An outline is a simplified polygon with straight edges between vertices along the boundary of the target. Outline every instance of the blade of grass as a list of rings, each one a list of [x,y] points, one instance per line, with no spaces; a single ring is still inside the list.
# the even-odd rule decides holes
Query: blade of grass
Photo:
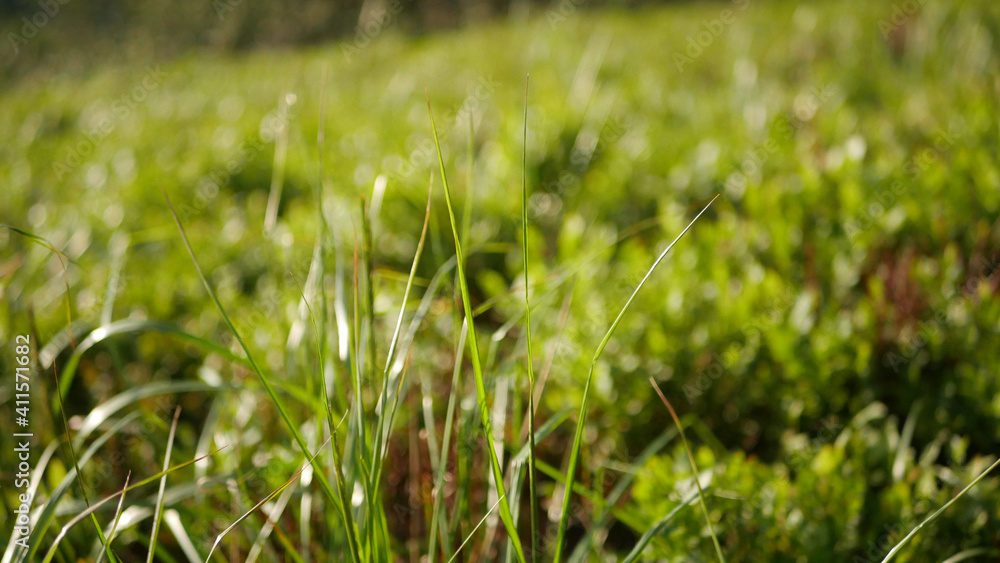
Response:
[[[52,491],[34,522],[32,533],[29,539],[28,549],[22,553],[18,560],[34,560],[40,545],[40,539],[44,537],[55,516],[55,510],[61,498],[80,474],[78,469],[73,467]],[[80,467],[86,467],[89,460],[103,444],[120,431],[129,423],[140,415],[137,411],[124,417],[98,438],[85,450],[79,461]],[[12,549],[16,545],[12,540],[7,549]],[[33,498],[37,493],[37,486],[31,491]]]
[[[218,534],[206,559],[206,563],[210,559],[212,555],[226,535],[235,528],[261,506],[279,494],[299,477],[304,470],[306,465],[311,465],[319,452],[311,456],[295,474],[282,485],[269,494],[241,516],[228,527]],[[331,441],[328,438],[323,444],[320,451]]]
[[[55,384],[54,388],[58,401],[60,416],[66,436],[72,463],[77,475],[82,475],[67,418],[59,382],[58,360],[53,356],[52,361],[52,371]],[[106,537],[95,515],[91,517],[99,538],[108,554],[110,562],[117,563],[117,558],[111,552]],[[29,308],[29,322],[32,335],[36,342],[39,342],[37,327],[35,323],[33,310]],[[85,504],[89,506],[90,501],[84,481],[81,478],[78,482]]]
[[[152,563],[155,553],[158,534],[162,516],[164,497],[166,486],[166,473],[161,479],[156,502],[152,529],[148,554],[147,559],[147,563]],[[180,406],[176,406],[175,412],[168,437],[163,467],[165,472],[169,467],[170,459],[177,426],[181,410]]]
[[[288,124],[287,119],[282,119],[275,143],[275,151],[270,190],[265,215],[264,234],[270,234],[275,229],[283,187],[288,140]],[[287,116],[289,111],[289,94],[282,94],[279,103],[279,116]]]
[[[326,418],[331,436],[335,442],[332,451],[335,478],[340,502],[334,502],[339,509],[341,518],[344,524],[352,554],[355,550],[360,554],[357,537],[358,532],[354,522],[351,510],[350,498],[347,492],[342,470],[342,462],[340,457],[339,446],[336,442],[336,433],[339,426],[335,421],[325,376],[322,372],[322,368],[325,364],[325,350],[323,334],[320,330],[313,310],[300,285],[299,290],[306,307],[314,328],[317,345],[318,360],[321,367],[321,385],[325,407]],[[349,410],[344,416],[348,416]]]
[[[185,528],[178,512],[173,509],[165,511],[164,520],[174,535],[182,551],[187,557],[190,563],[200,563],[202,560]]]
[[[622,563],[631,563],[637,560],[641,556],[642,552],[652,539],[664,533],[672,519],[683,509],[691,504],[695,499],[700,497],[701,492],[700,487],[698,493],[691,495],[680,504],[674,508],[665,516],[642,535],[633,549],[626,557]]]
[[[608,507],[611,509],[613,516],[623,524],[638,532],[645,529],[642,519],[632,511],[624,507]],[[565,474],[555,467],[545,462],[541,459],[537,459],[536,461],[539,472],[549,477],[559,484],[564,486],[566,485]],[[574,493],[588,500],[594,504],[599,506],[603,501],[603,495],[590,489],[578,482],[572,483],[572,489]]]
[[[526,76],[523,127],[522,160],[522,201],[521,209],[523,266],[524,270],[525,324],[527,343],[527,364],[529,383],[528,404],[528,471],[530,510],[531,558],[534,562],[539,557],[539,528],[537,520],[538,510],[538,502],[535,476],[536,472],[535,465],[536,450],[535,441],[535,414],[534,403],[535,381],[533,366],[529,288],[529,272],[527,216],[527,124],[528,102],[528,76]]]
[[[270,535],[277,527],[277,521],[291,499],[291,497],[294,492],[294,488],[286,488],[276,502],[271,511],[263,516],[263,523],[257,537],[246,558],[246,563],[254,563],[264,550],[265,544]],[[273,550],[268,557],[275,557]],[[312,466],[308,465],[303,466],[303,470]],[[295,558],[301,560],[300,556]],[[291,551],[287,555],[291,556]]]
[[[182,463],[160,472],[130,486],[125,486],[119,491],[108,496],[93,504],[64,525],[50,547],[42,563],[50,563],[56,552],[62,540],[68,532],[73,527],[86,517],[92,515],[95,511],[108,502],[135,489],[157,480],[163,476],[193,464],[222,450],[227,446],[224,446],[203,457],[198,457]]]
[[[115,514],[112,527],[107,535],[108,541],[105,551],[101,551],[96,563],[102,563],[105,552],[110,559],[113,555],[111,548],[111,543],[115,537],[116,532],[120,521],[124,501],[126,495],[122,494],[119,501]],[[127,474],[124,485],[123,487],[127,489],[131,474],[131,470]]]
[[[970,549],[964,550],[946,559],[941,563],[956,563],[979,556],[990,556],[995,557],[1000,556],[1000,550],[985,548],[972,548]]]
[[[347,449],[344,456],[350,461],[356,462],[356,466],[349,466],[348,474],[353,479],[360,472],[360,479],[366,500],[371,501],[373,497],[371,487],[369,463],[366,457],[367,438],[362,378],[363,363],[362,346],[364,341],[360,291],[360,265],[358,236],[355,231],[352,281],[353,313],[353,330],[349,335],[351,368],[355,404],[352,410],[357,414],[349,423]],[[359,552],[362,556],[372,554],[374,538],[374,522],[370,511],[360,513],[358,518],[359,538],[364,541]],[[366,214],[364,197],[361,201],[362,216]]]
[[[697,487],[699,502],[712,538],[715,549],[720,562],[726,563],[712,523],[711,518],[704,500],[704,493],[701,486],[699,476],[700,473],[695,462],[694,457],[688,443],[680,420],[672,406],[657,384],[654,378],[650,375],[649,380],[652,386],[661,400],[667,408],[678,430],[691,467],[693,478]]]
[[[577,425],[573,443],[571,447],[570,459],[566,474],[566,490],[563,500],[563,504],[558,526],[554,562],[559,563],[564,549],[565,534],[568,521],[569,509],[572,493],[572,486],[575,476],[583,436],[589,393],[594,371],[601,354],[613,335],[623,317],[630,307],[638,293],[656,268],[674,246],[691,228],[694,224],[719,196],[717,194],[695,217],[675,239],[665,248],[641,280],[611,325],[598,347],[592,360],[584,387],[582,400],[578,416]]]
[[[383,373],[383,390],[380,402],[381,406],[373,458],[374,483],[377,491],[381,476],[382,462],[387,451],[383,452],[383,440],[388,441],[388,437],[382,435],[391,431],[391,427],[386,428],[385,421],[387,413],[388,391],[390,380],[390,372],[394,363],[396,351],[400,336],[406,307],[416,274],[427,235],[431,209],[433,181],[433,173],[431,173],[426,210],[423,225],[406,284],[398,317],[389,346],[388,354]],[[398,401],[398,392],[396,397]]]
[[[463,321],[456,352],[456,360],[454,365],[449,397],[446,413],[443,436],[434,483],[434,502],[432,512],[428,554],[430,560],[434,560],[436,551],[437,531],[440,526],[441,542],[444,558],[451,558],[448,552],[452,544],[447,525],[440,525],[441,515],[440,511],[444,496],[443,491],[444,481],[448,465],[447,461],[450,448],[451,435],[457,401],[459,380],[468,330],[468,323]],[[425,421],[425,426],[430,426],[427,430],[429,435],[434,433],[433,421]]]
[[[490,509],[482,518],[471,531],[449,560],[448,563],[452,563],[472,537],[497,507],[505,505],[503,502],[505,495],[501,495]]]
[[[465,272],[465,261],[460,237],[437,132],[428,94],[427,99],[428,107],[449,217],[454,241],[457,260],[457,267],[464,310],[468,325],[470,350],[476,387],[477,399],[481,415],[482,430],[485,436],[494,481],[499,498],[504,498],[506,494],[501,468],[496,454],[483,376],[483,372],[472,312],[471,299]],[[500,515],[520,562],[525,563],[525,558],[516,525],[513,521],[508,504],[500,501]]]
[[[932,523],[955,502],[969,491],[982,479],[1000,465],[1000,459],[998,459],[951,499],[919,524],[912,530],[898,543],[891,549],[881,563],[887,563],[892,560],[899,551],[922,529]]]
[[[47,249],[56,255],[59,259],[62,270],[65,288],[64,301],[67,317],[67,327],[72,345],[75,349],[76,343],[72,329],[73,324],[72,317],[72,311],[70,299],[70,289],[66,265],[69,260],[63,253],[58,250],[46,239],[32,233],[7,224],[0,224],[0,228],[5,228],[11,231],[27,238]]]
[[[207,291],[243,350],[254,371],[265,388],[283,420],[293,435],[299,447],[308,458],[315,461],[315,456],[311,456],[309,449],[299,430],[292,422],[269,380],[258,366],[249,349],[225,310],[204,273],[195,255],[182,224],[164,187],[163,192],[172,215],[181,234],[184,244]],[[315,471],[324,491],[332,502],[337,503],[337,496],[325,475],[321,466],[316,466]],[[355,562],[359,561],[356,553],[352,553],[355,557]]]

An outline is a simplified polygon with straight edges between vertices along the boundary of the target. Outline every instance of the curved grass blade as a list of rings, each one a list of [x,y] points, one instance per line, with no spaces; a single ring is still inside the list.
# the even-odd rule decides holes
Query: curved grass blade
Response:
[[[59,545],[69,530],[82,520],[93,513],[102,506],[110,501],[135,489],[157,480],[163,476],[186,467],[223,450],[227,446],[224,446],[204,456],[187,461],[160,472],[141,481],[130,486],[125,486],[119,491],[95,503],[76,516],[63,526],[59,533],[53,542],[42,563],[50,563]]]
[[[73,443],[71,431],[66,417],[62,394],[59,382],[58,363],[55,356],[52,359],[52,371],[55,384],[54,388],[57,396],[61,421],[67,437],[67,443],[74,469],[80,476],[78,457]],[[117,563],[117,559],[110,550],[108,541],[96,517],[91,517],[98,536],[108,554],[110,562]],[[29,308],[29,320],[32,336],[36,342],[40,342],[35,322],[33,310]],[[84,481],[80,480],[78,484],[86,506],[91,504]]]
[[[336,442],[336,433],[338,426],[334,421],[334,417],[324,371],[325,361],[325,349],[323,337],[312,308],[305,296],[304,292],[300,286],[300,293],[305,304],[312,322],[318,344],[317,351],[320,368],[321,390],[323,394],[325,411],[331,437],[335,440],[332,452],[334,471],[340,502],[336,503],[343,522],[352,554],[357,554],[360,561],[360,549],[358,545],[358,531],[353,518],[350,502],[350,498],[347,492],[342,470],[342,462],[340,457],[339,446]],[[350,411],[346,411],[344,417],[348,415]]]
[[[172,324],[160,321],[133,319],[123,319],[95,329],[76,347],[59,376],[59,384],[63,394],[67,394],[83,355],[97,344],[113,336],[131,333],[156,332],[178,336],[192,343],[209,353],[218,354],[228,361],[235,363],[252,370],[252,365],[246,358],[238,356],[227,348],[187,332]],[[302,403],[313,406],[316,400],[299,387],[286,381],[275,387],[286,392]],[[53,406],[53,410],[58,410],[58,403]],[[265,375],[271,376],[265,371]]]
[[[448,561],[448,563],[452,563],[475,533],[489,517],[498,505],[504,505],[503,501],[506,496],[502,494],[490,509],[470,532],[466,538]]]
[[[162,516],[163,508],[164,496],[166,488],[166,473],[161,479],[156,502],[154,517],[147,559],[147,563],[152,563],[155,553],[158,534]],[[163,465],[164,471],[168,469],[181,408],[177,405],[169,433]]]
[[[299,477],[305,469],[306,465],[311,465],[318,453],[330,443],[332,436],[323,443],[317,453],[312,455],[294,475],[289,480],[262,499],[253,507],[224,530],[218,534],[208,555],[205,559],[206,563],[210,560],[213,554],[224,537],[261,506],[279,494]]]
[[[107,536],[107,543],[105,551],[101,552],[96,563],[102,563],[104,554],[106,553],[110,559],[113,555],[111,548],[111,543],[115,537],[116,532],[120,521],[124,501],[126,495],[122,493],[117,507],[112,527]],[[129,471],[126,477],[124,487],[127,488],[131,475],[131,471]]]
[[[164,512],[164,520],[172,532],[176,540],[182,551],[191,563],[200,563],[202,559],[194,545],[182,522],[180,515],[177,510],[171,509]]]
[[[527,143],[528,85],[528,77],[526,76],[525,88],[523,140],[522,147],[522,199],[521,203],[522,247],[524,275],[525,319],[528,376],[529,380],[528,404],[528,472],[530,507],[531,551],[533,561],[539,556],[539,550],[538,503],[535,476],[536,472],[535,463],[536,459],[535,442],[535,412],[534,403],[535,381],[533,365],[529,289],[529,271],[527,218],[527,165],[526,161]]]
[[[72,329],[73,324],[72,317],[72,309],[69,295],[70,291],[66,265],[69,260],[63,253],[58,250],[46,239],[32,233],[7,224],[0,224],[0,228],[5,228],[13,232],[23,236],[42,246],[55,254],[59,259],[62,268],[65,287],[64,301],[67,317],[67,325],[71,342],[75,349],[76,343]]]
[[[465,272],[465,260],[445,169],[438,136],[428,94],[427,103],[444,190],[449,219],[451,225],[457,261],[457,269],[465,316],[468,322],[470,354],[473,366],[478,405],[481,415],[482,429],[486,439],[493,478],[499,498],[504,498],[506,494],[501,466],[497,458],[484,383],[483,372],[472,312],[471,299]],[[516,525],[513,520],[508,503],[500,502],[500,515],[516,553],[518,560],[522,563],[526,562]]]
[[[698,492],[691,495],[680,504],[674,508],[665,516],[642,535],[633,549],[626,557],[622,563],[631,563],[637,560],[642,552],[652,539],[664,533],[667,529],[672,519],[683,509],[689,505],[697,498],[701,495],[700,485]]]
[[[624,507],[608,507],[615,518],[625,525],[638,532],[644,530],[645,526],[641,518],[632,511]],[[578,482],[573,482],[572,489],[574,493],[588,500],[595,505],[600,505],[603,501],[603,495],[594,490],[590,489]],[[559,469],[545,462],[541,459],[536,460],[539,471],[552,479],[557,483],[564,486],[566,485],[565,476]]]
[[[632,304],[637,294],[656,268],[674,246],[691,228],[694,224],[719,196],[717,194],[695,217],[687,226],[662,252],[639,283],[611,325],[597,349],[591,363],[583,392],[583,396],[578,416],[576,431],[571,449],[569,465],[566,474],[566,492],[564,496],[562,509],[558,527],[554,562],[559,563],[564,549],[565,534],[568,521],[572,487],[575,476],[583,434],[590,388],[595,367],[601,354],[613,335],[621,320]]]
[[[79,468],[86,467],[87,463],[100,447],[104,445],[110,438],[122,430],[126,425],[134,420],[140,415],[137,411],[124,417],[98,438],[85,450],[79,461],[79,467],[72,468],[52,491],[34,524],[28,548],[22,555],[27,556],[19,559],[33,561],[38,550],[41,541],[48,529],[55,515],[56,508],[60,500],[67,490],[80,475]],[[87,437],[80,429],[77,434],[77,440]]]
[[[49,463],[57,451],[59,444],[59,440],[52,440],[42,453],[38,460],[32,475],[26,494],[30,494],[31,498],[37,499],[39,487]],[[15,553],[20,546],[16,541],[18,533],[12,526],[9,542],[3,553],[2,563],[9,563],[14,560]],[[19,560],[24,560],[23,556],[27,550],[22,549],[17,556]],[[39,509],[35,509],[35,514],[39,514]]]
[[[950,557],[941,563],[955,563],[980,556],[991,556],[993,557],[1000,556],[1000,550],[985,548],[973,548],[964,550]]]
[[[892,560],[899,551],[923,528],[930,525],[934,521],[955,502],[970,490],[981,480],[993,470],[1000,465],[1000,458],[978,476],[956,495],[913,529],[898,543],[891,549],[881,563],[887,563]]]
[[[699,502],[712,538],[715,549],[718,557],[721,562],[726,563],[712,523],[711,518],[704,500],[704,493],[701,486],[699,476],[700,473],[697,467],[691,450],[688,443],[681,423],[676,413],[671,404],[662,392],[654,379],[651,375],[648,379],[661,400],[668,409],[681,437],[683,445],[689,461],[697,489]]]
[[[452,428],[457,400],[459,379],[467,337],[468,323],[463,319],[456,352],[456,359],[454,367],[444,426],[444,431],[433,488],[434,494],[429,541],[428,555],[430,560],[434,560],[436,552],[436,544],[439,526],[444,557],[450,558],[449,551],[451,542],[448,526],[441,523],[442,519],[440,510],[443,499],[443,490],[445,475],[447,471],[447,457],[450,447]],[[425,421],[425,426],[429,427],[428,434],[433,435],[433,421]]]
[[[433,171],[430,178],[427,203],[423,225],[406,284],[398,317],[389,346],[388,354],[383,373],[383,391],[380,401],[381,415],[378,419],[378,430],[376,434],[373,461],[374,484],[376,491],[380,481],[384,456],[387,452],[383,451],[383,440],[388,441],[387,436],[382,435],[391,431],[391,426],[386,427],[388,394],[390,379],[390,372],[394,362],[403,322],[406,307],[416,274],[426,239],[430,217],[433,189]],[[398,391],[396,397],[398,403]]]
[[[239,343],[258,378],[264,386],[281,417],[293,435],[298,446],[308,458],[315,461],[315,456],[311,456],[308,446],[298,429],[292,422],[268,378],[258,366],[249,349],[222,305],[198,262],[179,217],[174,208],[165,189],[163,191],[169,208],[182,237],[184,244],[207,291]],[[315,474],[320,482],[324,491],[332,502],[337,503],[337,496],[321,467],[317,465],[315,469]]]
[[[263,516],[264,522],[253,545],[247,555],[246,560],[247,563],[252,563],[256,561],[264,550],[267,540],[273,531],[278,530],[280,539],[280,529],[277,525],[277,521],[286,508],[295,490],[292,488],[286,488],[276,502],[272,510]],[[286,554],[298,561],[302,558],[292,554],[295,550],[289,550]],[[274,558],[274,552],[272,551],[270,556]]]

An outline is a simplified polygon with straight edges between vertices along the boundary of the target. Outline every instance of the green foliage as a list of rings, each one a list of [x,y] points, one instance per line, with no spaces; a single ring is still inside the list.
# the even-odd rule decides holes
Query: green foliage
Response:
[[[148,65],[99,66],[86,77],[63,74],[11,83],[0,94],[0,225],[0,247],[1,343],[37,331],[34,402],[37,556],[69,561],[106,551],[88,518],[102,525],[114,558],[204,558],[224,530],[216,554],[318,560],[351,552],[360,560],[389,560],[434,550],[432,560],[516,558],[515,525],[530,561],[554,556],[565,507],[567,561],[624,559],[640,544],[639,560],[708,561],[717,558],[690,467],[698,466],[708,514],[727,561],[881,561],[907,533],[979,477],[1000,454],[1000,389],[996,378],[1000,229],[999,6],[977,0],[962,3],[928,2],[901,18],[897,6],[875,3],[713,3],[536,17],[417,41],[389,29],[347,60],[339,45],[219,58],[199,53]],[[999,479],[990,473],[902,547],[893,562],[995,556],[1000,537]],[[637,293],[587,378],[594,352],[652,262],[715,194],[722,195]],[[436,194],[418,262],[430,171],[449,174],[448,209]],[[696,463],[690,462],[648,380],[652,375],[677,411]],[[167,189],[217,303],[205,292],[162,196]],[[538,553],[532,545],[528,434],[535,425]],[[275,225],[264,230],[272,179],[283,177]],[[441,161],[427,119],[423,85],[433,98]],[[54,396],[53,361],[59,368],[69,437]],[[5,485],[0,514],[12,522],[18,498]],[[288,140],[280,174],[274,160],[278,135]],[[536,387],[537,422],[527,418],[529,386]],[[182,406],[165,475],[172,414]],[[527,71],[533,73],[526,116],[521,89]],[[93,508],[84,503],[70,440]],[[464,348],[478,333],[482,347],[472,359]],[[565,479],[577,435],[580,458]],[[459,244],[464,284],[454,277]],[[530,300],[531,338],[525,332],[526,297]],[[128,495],[115,511],[130,469]],[[0,365],[14,365],[5,344]]]

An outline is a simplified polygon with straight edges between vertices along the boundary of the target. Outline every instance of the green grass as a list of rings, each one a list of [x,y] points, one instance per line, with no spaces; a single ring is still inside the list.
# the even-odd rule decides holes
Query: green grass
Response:
[[[1000,190],[997,61],[1000,9],[984,1],[926,3],[887,39],[878,22],[892,17],[892,3],[750,3],[679,71],[675,59],[730,3],[698,3],[531,18],[417,39],[388,29],[348,62],[337,45],[223,56],[198,52],[160,63],[166,78],[123,117],[112,104],[143,81],[146,62],[5,84],[0,92],[0,225],[0,343],[32,332],[33,533],[25,560],[259,560],[452,561],[955,561],[994,557],[999,537],[997,351]],[[14,454],[3,452],[2,521],[15,521]],[[69,169],[57,168],[102,123],[111,129]],[[0,417],[5,435],[14,432],[13,411]],[[13,408],[13,387],[3,385],[0,400]],[[16,364],[4,343],[1,366]]]

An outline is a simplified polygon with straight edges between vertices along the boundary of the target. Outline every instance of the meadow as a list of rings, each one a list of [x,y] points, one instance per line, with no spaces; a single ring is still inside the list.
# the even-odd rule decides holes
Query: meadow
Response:
[[[918,562],[997,561],[1000,550],[1000,409],[998,380],[1000,261],[1000,6],[986,0],[808,3],[743,0],[594,9],[566,0],[516,18],[428,35],[404,34],[392,13],[344,39],[313,46],[228,53],[197,51],[160,59],[42,69],[0,86],[0,343],[3,450],[0,455],[3,561],[631,561]],[[30,357],[31,484],[18,485],[17,418],[17,358]],[[12,530],[30,489],[30,536]]]

